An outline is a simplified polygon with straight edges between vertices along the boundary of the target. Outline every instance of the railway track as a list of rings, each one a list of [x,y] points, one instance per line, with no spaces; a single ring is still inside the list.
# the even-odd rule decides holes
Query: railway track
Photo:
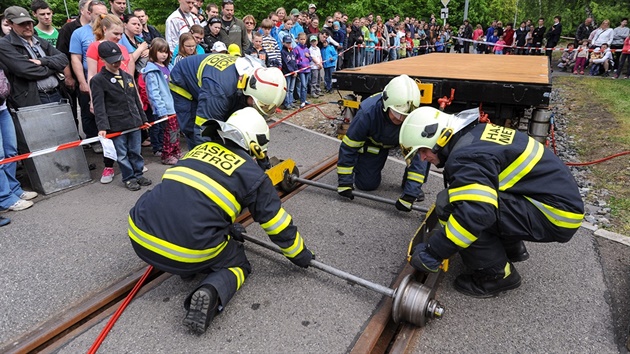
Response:
[[[1,353],[50,353],[56,351],[95,325],[111,316],[146,272],[146,268],[141,268],[130,275],[62,312],[11,342],[0,349]],[[384,297],[361,333],[356,339],[351,351],[353,353],[403,353],[408,351],[423,328],[407,324],[396,324],[391,317],[394,299],[390,297]],[[314,181],[336,169],[337,158],[333,155],[307,172],[302,178]],[[427,278],[419,278],[409,265],[405,265],[401,272],[392,285],[395,289],[407,275],[411,275],[432,289],[438,287],[439,275],[432,275]],[[148,276],[143,286],[135,296],[139,296],[159,286],[172,275],[154,269]],[[290,192],[278,192],[284,202],[307,187],[304,183]],[[236,220],[245,226],[254,222],[249,213],[245,212]]]

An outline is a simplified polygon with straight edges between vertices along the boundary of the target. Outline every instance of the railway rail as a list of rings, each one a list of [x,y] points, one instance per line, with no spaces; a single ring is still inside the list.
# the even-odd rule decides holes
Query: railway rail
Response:
[[[112,315],[145,273],[145,268],[142,268],[55,316],[1,348],[1,353],[48,353],[56,351],[95,325]],[[366,325],[362,333],[358,335],[351,350],[355,353],[403,353],[413,345],[415,338],[421,333],[422,328],[402,322],[398,324],[390,314],[401,316],[407,313],[415,314],[411,308],[419,296],[426,297],[433,294],[439,283],[439,273],[425,278],[415,274],[410,266],[406,265],[400,274],[391,285],[393,289],[377,286],[392,292],[389,297],[385,296]],[[314,181],[335,170],[337,160],[336,156],[331,156],[310,170],[298,180],[307,181]],[[159,286],[172,275],[154,269],[136,296],[139,296]],[[295,180],[291,181],[298,184],[291,192],[279,191],[282,201],[288,200],[310,185]],[[236,220],[246,226],[254,222],[246,211]],[[422,282],[427,288],[409,285],[405,282]],[[396,292],[408,289],[407,300],[402,295],[394,296]],[[423,316],[419,321],[423,324],[426,320]],[[420,309],[421,315],[424,316],[425,309]]]

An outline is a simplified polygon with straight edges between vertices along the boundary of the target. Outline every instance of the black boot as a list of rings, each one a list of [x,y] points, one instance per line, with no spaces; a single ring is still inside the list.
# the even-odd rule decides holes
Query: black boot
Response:
[[[513,266],[509,262],[509,274],[506,275],[505,271],[493,274],[484,273],[483,271],[477,271],[472,274],[463,274],[456,277],[454,284],[456,290],[466,295],[478,298],[488,298],[496,296],[500,293],[509,290],[517,288],[521,285],[521,277]]]
[[[193,332],[200,335],[204,333],[213,319],[217,311],[219,304],[218,294],[216,289],[209,285],[204,285],[196,290],[192,295],[186,316],[183,321],[184,325],[188,327]]]
[[[421,190],[417,198],[416,199],[417,202],[421,202],[425,200],[425,195],[423,191]]]
[[[529,254],[523,241],[519,241],[508,245],[504,244],[505,251],[508,258],[510,262],[520,262],[525,261],[529,258]]]

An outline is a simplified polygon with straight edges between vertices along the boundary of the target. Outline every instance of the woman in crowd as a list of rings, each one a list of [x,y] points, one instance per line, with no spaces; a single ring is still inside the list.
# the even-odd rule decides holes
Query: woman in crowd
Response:
[[[243,21],[245,25],[247,37],[248,38],[250,43],[254,42],[253,41],[253,32],[255,31],[257,23],[253,15],[249,14],[243,17]]]

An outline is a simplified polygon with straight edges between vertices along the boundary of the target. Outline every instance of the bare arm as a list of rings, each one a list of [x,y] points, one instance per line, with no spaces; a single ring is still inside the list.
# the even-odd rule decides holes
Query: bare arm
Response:
[[[71,54],[71,63],[72,69],[76,77],[79,84],[80,91],[85,93],[89,93],[89,88],[88,83],[85,77],[83,68],[82,59],[82,54]]]

